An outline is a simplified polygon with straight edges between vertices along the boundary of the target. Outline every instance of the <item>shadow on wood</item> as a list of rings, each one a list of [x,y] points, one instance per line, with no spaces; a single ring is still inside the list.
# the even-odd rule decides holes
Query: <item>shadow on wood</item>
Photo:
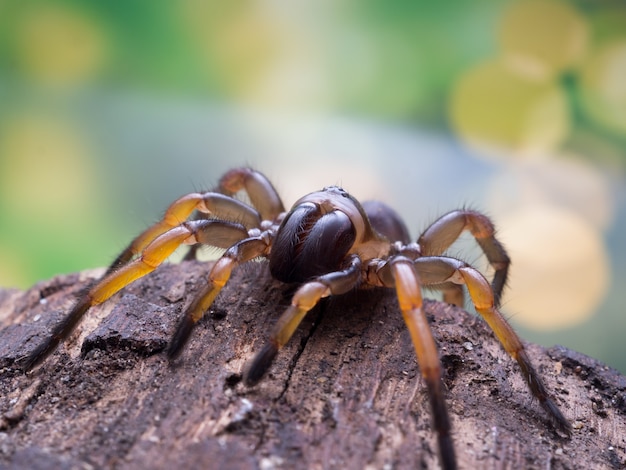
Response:
[[[185,261],[177,265],[163,265],[152,274],[132,284],[103,305],[92,309],[73,335],[41,367],[28,376],[16,370],[16,362],[35,347],[49,328],[67,312],[79,291],[99,272],[87,272],[57,277],[25,291],[0,290],[0,467],[45,469],[58,468],[338,468],[438,468],[435,438],[431,431],[428,402],[411,343],[391,290],[360,291],[325,301],[312,311],[276,360],[267,377],[253,389],[244,387],[240,375],[245,362],[260,348],[270,328],[289,301],[292,290],[270,278],[265,264],[251,263],[238,269],[208,314],[198,325],[188,347],[172,367],[162,353],[182,311],[206,276],[207,264]],[[443,303],[429,301],[425,305],[440,351],[460,468],[581,468],[626,468],[626,377],[588,357],[558,346],[547,350],[528,344],[529,355],[575,430],[571,441],[556,434],[538,404],[532,400],[515,362],[509,358],[480,318]]]

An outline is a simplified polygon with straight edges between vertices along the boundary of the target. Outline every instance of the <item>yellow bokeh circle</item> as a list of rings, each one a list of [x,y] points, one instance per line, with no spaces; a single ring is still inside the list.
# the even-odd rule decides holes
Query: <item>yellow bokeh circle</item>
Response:
[[[587,48],[589,37],[588,26],[584,17],[570,5],[564,2],[553,0],[526,0],[512,3],[501,19],[499,31],[499,42],[503,54],[521,73],[538,78],[548,78],[573,67],[581,61]]]
[[[564,207],[582,217],[585,221],[603,231],[614,223],[616,205],[610,178],[600,169],[589,164],[585,159],[574,154],[568,153],[541,159],[523,160],[516,160],[500,167],[499,171],[491,177],[487,186],[487,199],[489,203],[489,212],[497,220],[511,212],[527,206],[548,205]]]
[[[581,91],[583,104],[588,113],[598,122],[618,132],[626,133],[626,35],[620,40],[615,40],[605,44],[593,52],[582,68],[581,75]]]
[[[480,64],[468,71],[458,79],[451,96],[450,113],[452,124],[458,135],[471,145],[482,150],[511,151],[521,154],[545,154],[558,146],[567,136],[570,126],[569,110],[564,92],[555,82],[539,82],[518,74],[503,61],[495,60]]]
[[[47,118],[31,115],[25,115],[8,120],[5,124],[0,143],[0,196],[10,203],[11,210],[20,214],[36,214],[42,223],[58,222],[59,214],[83,213],[90,210],[90,204],[97,190],[96,180],[90,162],[90,149],[78,130],[59,118]],[[74,217],[67,217],[68,221],[75,220],[80,221]]]
[[[23,72],[34,80],[52,85],[70,85],[90,79],[102,68],[106,60],[107,52],[106,38],[100,26],[93,19],[78,11],[58,6],[48,5],[26,10],[18,20],[16,26],[16,58]]]
[[[580,324],[593,315],[604,297],[609,285],[609,261],[600,231],[578,215],[560,207],[547,205],[536,205],[525,207],[500,220],[500,237],[510,254],[512,261],[509,284],[503,300],[503,310],[512,315],[516,322],[537,330],[552,330]]]

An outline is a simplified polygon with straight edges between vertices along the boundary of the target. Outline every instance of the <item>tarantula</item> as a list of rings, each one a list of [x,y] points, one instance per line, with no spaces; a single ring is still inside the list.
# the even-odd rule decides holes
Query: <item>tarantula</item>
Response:
[[[88,289],[46,339],[23,362],[26,371],[41,362],[67,337],[89,308],[105,301],[125,286],[154,270],[181,245],[208,245],[226,250],[210,270],[207,283],[181,318],[167,350],[169,358],[174,359],[180,354],[194,327],[207,311],[237,266],[259,257],[268,258],[271,275],[282,282],[300,284],[289,306],[276,323],[265,345],[245,367],[243,374],[245,384],[252,385],[258,382],[269,368],[281,347],[286,344],[305,315],[324,297],[343,294],[356,288],[372,286],[395,289],[400,309],[414,345],[420,369],[428,390],[441,462],[445,469],[456,468],[450,421],[445,403],[442,370],[435,342],[422,307],[421,286],[440,288],[446,301],[462,306],[464,284],[477,311],[492,329],[506,351],[516,360],[529,387],[558,430],[570,435],[570,425],[558,408],[532,365],[520,339],[497,309],[506,280],[510,260],[502,245],[495,237],[493,224],[485,215],[466,209],[449,212],[430,225],[415,242],[411,242],[408,231],[396,212],[382,203],[373,201],[361,204],[340,187],[330,186],[302,197],[287,212],[273,186],[263,174],[249,168],[238,168],[225,173],[215,191],[188,194],[171,203],[161,220],[136,237],[111,265],[103,276]],[[491,284],[475,268],[444,253],[464,230],[469,230],[495,270]],[[250,205],[234,197],[239,191],[247,193]],[[191,218],[196,211],[203,217]]]

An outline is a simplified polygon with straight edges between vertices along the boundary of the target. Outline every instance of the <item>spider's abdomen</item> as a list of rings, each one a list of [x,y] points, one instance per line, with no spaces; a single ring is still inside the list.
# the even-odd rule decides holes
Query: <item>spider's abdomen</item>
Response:
[[[283,282],[304,282],[316,276],[338,270],[340,266],[356,239],[356,231],[348,215],[339,210],[324,213],[319,205],[312,202],[303,202],[292,209],[283,221],[274,240],[272,250],[269,257],[270,270],[273,277]]]
[[[362,206],[367,215],[372,226],[380,235],[382,235],[392,242],[399,241],[407,245],[411,241],[409,232],[405,224],[395,210],[380,201],[364,201]]]

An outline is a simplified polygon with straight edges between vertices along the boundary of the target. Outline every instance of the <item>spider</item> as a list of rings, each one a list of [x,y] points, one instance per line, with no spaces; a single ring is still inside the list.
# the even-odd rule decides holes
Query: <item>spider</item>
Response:
[[[257,258],[268,258],[271,275],[282,282],[299,284],[289,306],[279,318],[262,349],[244,366],[243,379],[247,386],[255,385],[268,370],[279,351],[288,341],[306,314],[324,297],[344,294],[357,288],[382,287],[395,289],[399,306],[414,346],[420,370],[428,391],[441,464],[444,469],[456,469],[456,461],[438,351],[422,307],[421,287],[433,287],[442,290],[445,301],[462,306],[465,286],[477,311],[489,325],[504,348],[517,362],[530,389],[559,431],[571,435],[570,425],[555,403],[532,365],[520,339],[498,309],[510,262],[507,252],[496,238],[493,224],[485,215],[467,208],[446,213],[426,229],[416,242],[411,242],[407,228],[395,211],[381,202],[371,201],[362,204],[340,187],[330,186],[302,197],[287,212],[273,186],[263,174],[250,168],[236,168],[223,175],[215,191],[188,194],[174,201],[167,209],[162,219],[137,236],[115,260],[103,276],[80,297],[70,312],[53,329],[49,336],[24,360],[23,367],[27,371],[39,364],[68,336],[90,307],[104,302],[121,289],[157,268],[180,245],[208,245],[226,250],[209,271],[208,281],[181,318],[167,350],[170,359],[177,359],[191,335],[193,328],[208,310],[236,267]],[[465,229],[470,232],[495,270],[491,285],[479,271],[463,261],[444,254]],[[235,197],[241,190],[248,194],[249,204]],[[191,217],[196,212],[202,217]]]

